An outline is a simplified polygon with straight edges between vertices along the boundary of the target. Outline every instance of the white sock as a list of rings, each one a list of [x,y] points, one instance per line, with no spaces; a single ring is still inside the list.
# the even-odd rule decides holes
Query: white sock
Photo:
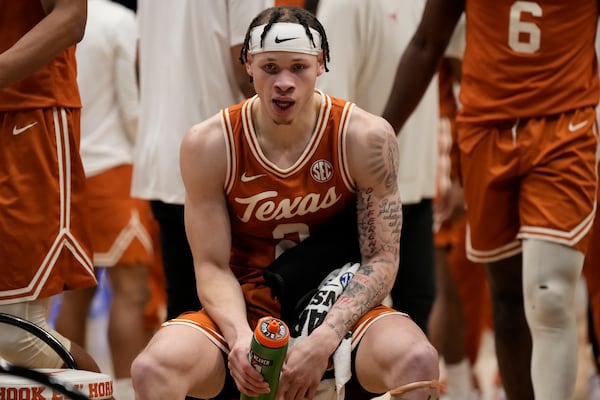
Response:
[[[446,379],[447,381],[446,392],[451,400],[468,399],[471,395],[473,390],[471,366],[468,359],[464,359],[458,363],[452,364],[446,364]]]
[[[132,382],[131,378],[122,378],[120,379],[116,379],[113,384],[113,398],[116,400],[135,400],[135,394],[133,389]]]

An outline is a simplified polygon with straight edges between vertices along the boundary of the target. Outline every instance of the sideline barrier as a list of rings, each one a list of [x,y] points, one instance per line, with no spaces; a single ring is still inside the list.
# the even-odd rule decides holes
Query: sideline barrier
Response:
[[[77,400],[107,400],[112,399],[113,390],[111,377],[105,374],[81,370],[65,369],[30,369],[10,364],[4,361],[0,361],[0,400],[64,400],[68,399]]]

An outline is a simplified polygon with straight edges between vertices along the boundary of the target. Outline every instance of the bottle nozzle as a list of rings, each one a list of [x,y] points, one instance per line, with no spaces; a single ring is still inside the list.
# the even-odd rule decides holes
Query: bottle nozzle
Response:
[[[267,328],[268,332],[275,334],[279,332],[279,323],[275,320],[271,320],[269,323]]]

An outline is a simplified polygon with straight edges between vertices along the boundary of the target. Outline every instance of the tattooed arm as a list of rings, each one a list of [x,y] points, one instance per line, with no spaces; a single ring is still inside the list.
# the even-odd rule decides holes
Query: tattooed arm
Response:
[[[357,202],[357,214],[362,261],[361,265],[346,289],[329,312],[324,322],[341,339],[365,313],[382,302],[391,289],[395,279],[399,263],[399,247],[402,222],[402,207],[397,184],[398,148],[396,137],[390,125],[382,119],[355,107],[349,127],[347,144],[349,167],[358,189]]]
[[[323,323],[306,338],[292,346],[284,365],[279,393],[285,393],[284,399],[313,398],[319,382],[325,370],[329,359],[345,335],[364,314],[381,303],[390,290],[394,282],[399,263],[399,243],[402,220],[401,205],[397,184],[398,150],[395,133],[385,120],[355,107],[348,128],[346,144],[350,172],[358,188],[357,213],[362,259],[361,265],[343,293],[330,309]]]

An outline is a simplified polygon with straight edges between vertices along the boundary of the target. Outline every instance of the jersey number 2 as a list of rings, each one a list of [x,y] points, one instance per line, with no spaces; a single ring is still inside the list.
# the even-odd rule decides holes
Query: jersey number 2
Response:
[[[510,47],[517,52],[531,54],[536,52],[540,48],[541,36],[541,30],[535,23],[522,20],[523,14],[529,14],[535,17],[542,17],[542,9],[538,3],[529,1],[516,1],[511,7],[509,21],[509,35],[508,42]]]
[[[277,244],[275,250],[275,258],[279,257],[284,251],[294,246],[298,243],[305,239],[309,236],[309,227],[307,224],[299,223],[293,223],[289,224],[279,224],[273,231],[273,239],[281,239]],[[289,235],[293,235],[298,241],[291,240],[285,238]]]

